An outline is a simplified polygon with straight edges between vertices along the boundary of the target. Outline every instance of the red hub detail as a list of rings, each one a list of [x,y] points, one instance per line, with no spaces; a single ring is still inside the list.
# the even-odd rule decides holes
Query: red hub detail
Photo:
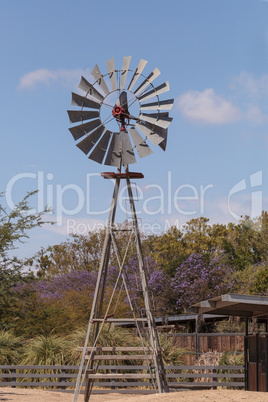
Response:
[[[112,111],[112,113],[113,117],[120,121],[121,125],[120,131],[125,131],[125,119],[128,119],[129,115],[125,110],[125,109],[120,106],[115,106]]]
[[[116,118],[120,118],[120,115],[126,115],[126,113],[124,109],[120,106],[115,106],[112,112],[112,115]]]

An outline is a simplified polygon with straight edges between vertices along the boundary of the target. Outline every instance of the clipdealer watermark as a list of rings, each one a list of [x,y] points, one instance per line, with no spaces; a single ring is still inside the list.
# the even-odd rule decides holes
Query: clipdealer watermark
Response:
[[[100,178],[100,173],[87,173],[83,187],[73,183],[64,185],[56,184],[52,173],[46,173],[41,170],[36,173],[28,172],[20,173],[14,176],[8,181],[5,192],[6,202],[9,208],[13,209],[15,205],[14,198],[17,186],[27,179],[33,180],[32,184],[38,191],[37,196],[36,207],[32,209],[32,213],[41,212],[47,206],[51,207],[57,219],[57,226],[67,225],[67,232],[82,234],[104,227],[110,208],[112,193],[106,197],[105,202],[96,203],[96,194],[98,183],[96,178]],[[149,221],[155,216],[165,217],[165,230],[174,225],[180,228],[179,219],[171,221],[168,217],[176,215],[190,219],[196,215],[204,216],[207,210],[206,205],[209,194],[214,188],[213,184],[195,186],[191,184],[182,184],[175,187],[172,178],[172,172],[168,171],[165,180],[164,187],[155,183],[149,184],[142,187],[134,183],[134,192],[139,203],[135,203],[137,216],[147,216]],[[261,216],[263,199],[262,190],[262,171],[260,170],[247,177],[243,178],[231,187],[226,198],[227,209],[231,217],[238,221],[241,215],[235,210],[234,199],[245,193],[250,197],[250,217]],[[128,199],[126,186],[123,182],[120,189],[117,208],[125,214],[129,213]],[[149,230],[154,233],[160,229],[160,223],[145,223],[141,224],[142,230]],[[81,212],[86,213],[87,218],[95,223],[84,224],[77,217]],[[70,207],[69,198],[72,198],[72,207]],[[102,217],[102,223],[96,221]],[[98,204],[102,204],[102,208],[98,208]]]

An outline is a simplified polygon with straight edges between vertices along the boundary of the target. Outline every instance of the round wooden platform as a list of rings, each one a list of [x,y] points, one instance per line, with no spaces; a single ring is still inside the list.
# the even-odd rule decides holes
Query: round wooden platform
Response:
[[[142,173],[134,172],[119,173],[111,172],[102,172],[101,175],[104,179],[119,179],[117,178],[124,179],[128,179],[126,178],[133,179],[140,179],[144,178],[144,175]]]

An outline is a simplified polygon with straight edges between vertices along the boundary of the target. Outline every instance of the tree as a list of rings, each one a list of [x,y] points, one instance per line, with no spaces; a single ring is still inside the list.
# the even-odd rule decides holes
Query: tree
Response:
[[[208,263],[205,257],[200,254],[192,254],[188,259],[177,268],[175,276],[172,282],[172,287],[173,287],[176,299],[177,308],[180,312],[186,307],[188,307],[197,302],[228,292],[231,288],[233,284],[231,276],[232,270],[227,266],[220,264],[218,260],[213,260]]]
[[[46,250],[42,249],[38,254],[36,262],[37,274],[40,278],[46,278],[64,274],[80,270],[84,270],[89,272],[98,270],[100,262],[106,229],[89,232],[87,235],[71,235],[70,239],[58,245],[54,245],[47,248]],[[121,249],[123,256],[129,240],[130,233],[126,231],[117,231],[116,240],[119,251]],[[118,265],[117,257],[112,244],[111,246],[109,265]],[[126,261],[128,261],[132,253],[133,241],[132,241],[127,254]]]
[[[10,256],[9,252],[15,249],[18,243],[24,243],[28,237],[28,232],[35,227],[39,227],[45,223],[42,218],[43,214],[49,210],[46,207],[43,211],[36,213],[32,213],[29,204],[29,198],[37,192],[35,191],[27,194],[14,208],[11,212],[7,212],[7,209],[0,204],[0,322],[6,308],[10,305],[13,295],[11,291],[12,286],[22,280],[28,280],[33,279],[33,274],[22,274],[22,268],[26,266],[29,261],[22,261],[13,256]],[[4,195],[2,192],[0,198]]]
[[[228,235],[228,230],[225,225],[215,224],[213,225],[209,224],[209,219],[202,217],[191,220],[185,224],[182,231],[174,226],[171,227],[168,232],[164,233],[159,236],[152,236],[145,240],[145,244],[150,251],[151,256],[159,263],[164,272],[173,277],[175,275],[177,267],[187,259],[192,253],[205,255],[208,262],[211,259],[218,257],[223,252],[222,243],[223,239]]]
[[[236,225],[232,223],[228,223],[228,234],[222,241],[222,249],[227,263],[232,265],[236,270],[244,270],[247,266],[261,263],[268,259],[268,213],[264,210],[261,216],[253,220],[248,217],[249,216],[242,217],[241,221]]]
[[[162,234],[159,236],[154,235],[150,236],[144,241],[145,247],[149,252],[152,258],[154,258],[157,264],[159,264],[164,272],[165,273],[171,276],[174,276],[177,267],[184,261],[187,256],[185,249],[185,243],[183,239],[183,233],[173,225],[167,232]]]
[[[8,264],[9,258],[7,253],[16,247],[16,242],[23,243],[28,237],[28,231],[34,227],[41,226],[45,223],[42,218],[44,213],[49,211],[46,207],[43,211],[36,213],[31,213],[31,209],[29,205],[29,198],[34,195],[38,191],[34,191],[29,193],[14,207],[12,211],[8,213],[6,209],[0,204],[0,246],[1,266]],[[3,197],[4,193],[0,193],[0,197]]]

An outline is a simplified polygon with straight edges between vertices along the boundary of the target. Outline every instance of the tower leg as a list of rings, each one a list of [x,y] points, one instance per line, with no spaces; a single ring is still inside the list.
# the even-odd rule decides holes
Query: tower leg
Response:
[[[148,280],[143,258],[140,235],[138,225],[132,189],[130,179],[126,178],[129,198],[132,217],[133,227],[135,235],[136,246],[142,287],[143,294],[145,305],[146,314],[148,321],[148,327],[151,345],[153,353],[154,363],[155,367],[158,390],[161,393],[165,392],[169,392],[168,384],[167,384],[164,365],[163,363],[161,349],[153,313],[152,308],[151,300],[149,294]]]
[[[85,379],[85,373],[83,376],[83,370],[87,348],[93,323],[93,319],[101,316],[102,310],[102,305],[104,294],[107,271],[109,260],[110,251],[111,243],[111,228],[114,223],[116,212],[117,203],[118,195],[120,184],[120,178],[117,178],[115,185],[110,210],[102,253],[98,275],[95,289],[91,311],[87,333],[81,359],[74,395],[73,402],[77,402],[78,396],[80,392],[83,382]],[[87,398],[86,402],[89,400],[91,390],[89,382],[87,384],[87,390],[86,394]],[[95,326],[94,343],[98,335],[99,329],[99,323]],[[101,287],[101,280],[103,277],[102,290]]]

